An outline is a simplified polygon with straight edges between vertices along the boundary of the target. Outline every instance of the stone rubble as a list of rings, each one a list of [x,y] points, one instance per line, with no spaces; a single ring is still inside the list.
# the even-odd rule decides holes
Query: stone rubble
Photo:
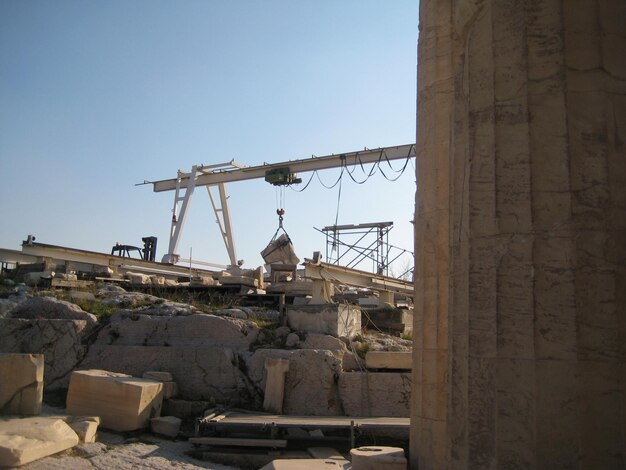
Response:
[[[61,419],[41,417],[34,417],[30,418],[16,418],[0,419],[0,467],[7,467],[20,466],[33,461],[65,450],[73,447],[79,443],[79,439],[75,432]]]

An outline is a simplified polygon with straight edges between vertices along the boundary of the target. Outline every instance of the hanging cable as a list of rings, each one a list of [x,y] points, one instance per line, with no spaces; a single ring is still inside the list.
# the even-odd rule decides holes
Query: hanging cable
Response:
[[[347,166],[345,167],[346,171],[353,182],[360,185],[363,184],[368,181],[371,176],[375,171],[376,163],[373,165],[374,171],[369,173],[371,174],[366,176],[364,180],[360,181],[356,180],[353,175],[353,173],[357,170],[355,169],[351,171],[350,170]],[[363,172],[365,173],[364,169]]]
[[[341,180],[345,168],[342,164],[341,171],[339,177],[335,183],[330,186],[328,186],[325,184],[323,182],[317,173],[318,172],[316,172],[318,180],[322,186],[326,188],[327,189],[333,189]]]
[[[317,170],[314,170],[311,174],[311,175],[308,181],[302,189],[294,189],[292,185],[287,186],[295,192],[302,192],[307,189],[313,179],[313,178],[317,172]]]
[[[381,173],[387,180],[392,182],[396,181],[402,176],[408,165],[410,158],[407,158],[401,170],[397,171],[393,170],[393,167],[392,170],[398,175],[394,178],[391,178],[387,177],[382,168],[381,169],[379,164],[379,169]]]
[[[395,173],[403,173],[408,163],[409,157],[407,156],[405,163],[401,169],[397,170],[395,170],[391,164],[391,163],[387,156],[386,152],[383,152],[385,159],[390,169]]]
[[[339,187],[337,201],[336,214],[335,221],[334,225],[337,226],[341,199],[342,189],[342,179],[340,179],[339,183]]]

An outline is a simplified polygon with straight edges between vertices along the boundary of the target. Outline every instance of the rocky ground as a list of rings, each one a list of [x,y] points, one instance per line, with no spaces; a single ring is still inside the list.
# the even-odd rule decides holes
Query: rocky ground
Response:
[[[408,416],[410,388],[410,373],[381,374],[365,372],[363,357],[367,351],[410,351],[412,341],[374,331],[365,332],[352,339],[295,331],[282,324],[278,311],[261,308],[241,307],[235,302],[217,307],[208,303],[188,302],[125,290],[117,286],[105,286],[93,291],[34,290],[24,286],[10,286],[0,291],[0,352],[43,353],[45,360],[45,399],[56,399],[56,406],[62,406],[72,370],[80,369],[101,369],[138,376],[149,370],[170,371],[179,387],[179,395],[164,402],[163,411],[190,421],[211,406],[237,407],[255,410],[261,407],[265,385],[264,365],[267,358],[289,358],[290,368],[285,381],[284,413],[297,415]],[[23,466],[28,469],[149,468],[233,468],[194,459],[186,455],[193,447],[186,441],[167,440],[148,434],[126,438],[100,429],[97,443],[80,445],[69,451]]]
[[[108,470],[112,469],[125,470],[149,469],[158,470],[169,470],[173,468],[185,470],[205,469],[224,470],[236,469],[212,462],[200,461],[184,454],[191,449],[191,445],[185,441],[175,441],[162,439],[150,434],[145,434],[133,439],[125,440],[118,435],[100,431],[97,443],[82,444],[66,452],[38,460],[19,468],[29,470],[85,470],[89,469]]]

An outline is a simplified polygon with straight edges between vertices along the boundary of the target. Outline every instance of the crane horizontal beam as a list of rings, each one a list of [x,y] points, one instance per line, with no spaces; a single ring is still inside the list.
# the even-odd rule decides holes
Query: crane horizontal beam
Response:
[[[219,170],[202,174],[196,177],[195,186],[207,186],[231,182],[263,178],[268,170],[289,166],[290,171],[294,173],[300,173],[347,166],[361,165],[415,157],[415,144],[405,145],[358,151],[327,156],[315,157],[284,162],[226,170]],[[176,190],[177,184],[177,179],[167,179],[153,182],[153,192],[160,192]],[[180,181],[180,186],[186,186],[188,177],[183,176]]]

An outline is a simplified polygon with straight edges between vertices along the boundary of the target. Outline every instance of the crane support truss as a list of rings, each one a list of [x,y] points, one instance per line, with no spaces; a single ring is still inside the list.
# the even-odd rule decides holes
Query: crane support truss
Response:
[[[209,166],[193,166],[191,172],[187,173],[179,170],[176,182],[174,201],[172,212],[169,246],[167,254],[163,257],[162,262],[170,264],[187,261],[177,254],[178,246],[188,213],[198,178],[226,168],[244,168],[236,162],[232,161],[228,163]],[[227,250],[231,266],[236,266],[238,262],[232,232],[232,228],[225,183],[220,183],[205,185],[225,246]],[[217,196],[213,191],[217,186]]]
[[[225,183],[263,178],[271,171],[287,167],[291,174],[343,167],[360,166],[394,160],[414,158],[416,154],[414,143],[405,145],[379,148],[326,156],[295,160],[285,162],[248,167],[237,163],[233,160],[228,163],[212,165],[199,165],[192,167],[191,173],[179,170],[176,178],[152,182],[154,192],[175,191],[168,251],[161,262],[173,264],[183,261],[177,253],[179,243],[195,188],[199,186],[206,186],[222,237],[228,253],[231,266],[241,264],[237,259],[226,192]],[[218,187],[219,200],[211,193],[211,187]]]

